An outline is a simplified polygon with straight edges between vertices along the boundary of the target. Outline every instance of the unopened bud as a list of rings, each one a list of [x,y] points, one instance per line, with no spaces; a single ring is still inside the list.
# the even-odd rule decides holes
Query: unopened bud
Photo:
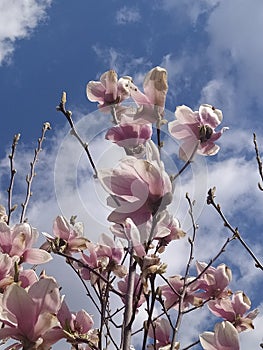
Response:
[[[66,92],[64,91],[62,92],[61,103],[64,104],[65,104],[67,100],[66,99]]]

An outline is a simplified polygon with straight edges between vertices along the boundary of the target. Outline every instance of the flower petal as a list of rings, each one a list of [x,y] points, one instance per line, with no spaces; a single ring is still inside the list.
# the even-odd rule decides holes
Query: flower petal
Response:
[[[33,329],[37,319],[37,306],[32,299],[28,293],[21,287],[16,284],[14,284],[7,288],[4,294],[3,299],[3,307],[13,314],[16,318],[18,327],[21,333],[25,335],[29,338],[33,336]]]

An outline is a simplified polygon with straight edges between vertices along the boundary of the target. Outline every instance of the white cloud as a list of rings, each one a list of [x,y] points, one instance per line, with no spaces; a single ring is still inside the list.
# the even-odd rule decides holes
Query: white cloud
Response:
[[[152,69],[152,63],[144,57],[140,56],[141,57],[136,57],[132,54],[128,53],[124,50],[117,49],[113,47],[103,47],[97,43],[92,47],[99,60],[101,60],[107,68],[105,69],[114,69],[120,75],[126,75],[133,76],[136,84],[137,82],[136,76],[137,78],[138,76],[141,81],[141,77],[144,76],[146,71]],[[97,77],[98,79],[99,77],[102,72],[100,72]]]
[[[172,13],[171,11],[179,11],[184,17],[185,15],[189,17],[193,25],[195,25],[200,16],[207,13],[211,12],[218,4],[221,0],[201,0],[197,1],[193,0],[183,0],[179,2],[177,2],[173,0],[162,0],[160,6],[167,11],[171,12]]]
[[[208,20],[206,28],[210,41],[207,51],[208,60],[211,62],[216,78],[224,82],[222,90],[226,87],[228,92],[230,90],[232,97],[234,91],[234,97],[231,103],[240,111],[245,110],[245,113],[249,113],[255,104],[262,108],[263,71],[262,68],[263,45],[262,40],[258,40],[259,35],[263,30],[263,5],[262,1],[258,0],[252,2],[234,0],[236,1],[220,1],[218,5],[211,14]],[[225,93],[226,101],[230,98]]]
[[[141,17],[139,10],[135,8],[130,8],[126,6],[123,7],[117,11],[116,16],[116,20],[117,24],[122,25],[133,23],[140,21]]]
[[[34,28],[46,17],[46,12],[47,8],[51,5],[52,0],[23,0],[25,1],[15,0],[11,1],[7,0],[1,0],[0,5],[0,65],[9,60],[11,55],[15,49],[15,43],[17,40],[25,38],[29,36]]]

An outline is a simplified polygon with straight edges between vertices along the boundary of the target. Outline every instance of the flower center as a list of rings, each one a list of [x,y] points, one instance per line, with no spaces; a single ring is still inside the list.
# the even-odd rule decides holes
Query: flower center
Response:
[[[210,126],[206,125],[202,125],[199,129],[199,141],[200,139],[201,143],[203,143],[209,140],[211,137],[213,133],[213,129]]]

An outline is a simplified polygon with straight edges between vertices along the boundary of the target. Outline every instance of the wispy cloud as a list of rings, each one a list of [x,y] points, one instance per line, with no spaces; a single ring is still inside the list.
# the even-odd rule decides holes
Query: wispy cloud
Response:
[[[30,0],[26,1],[14,0],[10,2],[9,0],[2,0],[0,4],[0,67],[4,62],[8,62],[10,60],[11,56],[15,49],[15,43],[17,40],[27,38],[31,34],[33,30],[39,23],[41,21],[46,18],[46,12],[48,8],[51,4],[52,0]]]
[[[122,25],[124,25],[137,22],[141,20],[141,16],[139,11],[137,8],[124,6],[125,7],[123,7],[117,11],[116,16],[116,20],[117,24]]]
[[[141,56],[136,57],[135,55],[128,52],[122,49],[117,49],[113,47],[105,47],[96,43],[92,48],[98,58],[104,65],[106,70],[110,69],[114,69],[120,75],[127,75],[132,76],[136,84],[140,84],[141,83],[146,72],[152,68],[152,62],[145,57]],[[102,71],[97,75],[98,79]]]

